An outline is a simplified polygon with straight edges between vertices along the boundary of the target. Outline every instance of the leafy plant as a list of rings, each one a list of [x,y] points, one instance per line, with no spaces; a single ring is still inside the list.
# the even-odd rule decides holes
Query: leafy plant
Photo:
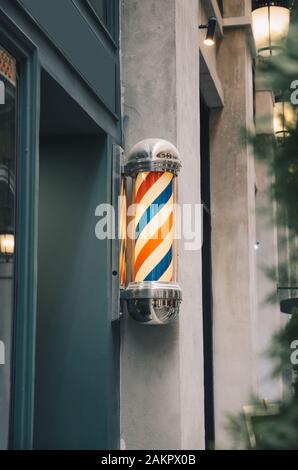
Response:
[[[293,341],[298,340],[298,310],[294,310],[286,327],[273,338],[271,347],[268,353],[272,360],[273,368],[272,377],[281,376],[288,378],[288,390],[283,401],[280,405],[278,413],[273,414],[267,413],[267,404],[255,397],[252,399],[251,406],[253,411],[249,417],[243,411],[236,416],[229,416],[227,427],[233,438],[235,448],[278,450],[298,449],[298,366],[292,363],[291,356],[293,352],[292,345]],[[274,222],[279,225],[285,225],[284,214],[287,214],[287,221],[290,232],[290,239],[294,241],[298,234],[298,128],[289,130],[291,135],[275,146],[275,154],[272,159],[272,139],[262,136],[257,137],[247,131],[246,138],[250,139],[254,146],[256,156],[267,164],[269,174],[273,177],[270,193],[275,199],[282,210]],[[297,4],[293,11],[293,20],[286,48],[282,53],[275,57],[261,61],[258,65],[258,72],[266,86],[271,86],[275,93],[282,93],[290,98],[291,94],[298,85],[298,29]],[[292,264],[297,266],[298,256],[296,247],[293,242],[290,255]],[[280,265],[279,270],[280,279],[285,277],[286,266]],[[274,271],[269,266],[267,275],[271,276]]]

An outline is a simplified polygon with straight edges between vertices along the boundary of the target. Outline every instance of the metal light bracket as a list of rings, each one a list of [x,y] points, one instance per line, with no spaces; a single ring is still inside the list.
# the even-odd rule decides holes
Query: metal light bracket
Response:
[[[111,303],[112,312],[111,313],[111,321],[118,321],[121,317],[119,282],[119,246],[118,239],[119,223],[117,215],[115,218],[115,230],[116,238],[111,240],[110,241],[110,269]],[[115,210],[115,213],[118,207],[118,199],[120,192],[121,178],[123,170],[124,156],[124,151],[119,145],[113,144],[112,148],[111,189],[111,203]]]

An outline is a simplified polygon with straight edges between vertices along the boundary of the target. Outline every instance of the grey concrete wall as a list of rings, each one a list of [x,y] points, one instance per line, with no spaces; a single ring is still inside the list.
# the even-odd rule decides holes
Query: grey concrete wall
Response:
[[[223,4],[224,10],[224,17],[239,17],[245,15],[246,6],[247,0],[224,0]]]
[[[183,169],[179,178],[179,202],[200,203],[199,95],[198,0],[122,0],[122,69],[124,116],[125,150],[144,138],[157,137],[166,139],[176,144],[181,154]],[[163,327],[146,327],[137,324],[129,318],[124,318],[122,326],[121,378],[121,412],[122,444],[128,449],[193,449],[204,448],[203,360],[201,294],[201,252],[186,252],[182,243],[180,248],[179,279],[183,292],[183,300],[179,322]]]
[[[278,281],[278,231],[276,225],[276,206],[271,193],[272,177],[269,173],[268,163],[257,158],[255,162],[256,176],[256,237],[259,244],[259,248],[256,253],[258,312],[256,325],[257,339],[257,391],[261,399],[268,401],[274,401],[282,399],[283,385],[282,378],[272,379],[272,362],[266,353],[270,347],[273,335],[281,327],[282,321],[276,288]],[[256,132],[260,139],[264,142],[273,159],[274,155],[273,112],[274,98],[271,90],[264,89],[256,79],[257,87],[255,102],[256,106]],[[275,272],[275,278],[268,275],[269,270]]]
[[[271,376],[272,372],[272,361],[266,353],[271,345],[273,335],[280,329],[282,320],[276,288],[278,281],[278,262],[277,239],[277,229],[275,225],[276,209],[275,204],[272,200],[270,194],[271,178],[268,174],[268,166],[263,162],[256,161],[256,178],[257,184],[256,207],[257,239],[259,243],[259,248],[256,253],[257,263],[257,279],[258,311],[256,328],[257,334],[257,391],[261,399],[268,401],[279,401],[282,397],[283,387],[281,377],[273,380]],[[275,272],[275,278],[268,275],[269,270]],[[267,136],[272,139],[274,136]]]
[[[216,440],[218,447],[229,448],[231,444],[231,438],[225,428],[227,422],[226,413],[238,413],[249,400],[249,394],[256,384],[256,371],[255,354],[256,346],[255,327],[256,323],[255,238],[255,222],[254,218],[255,200],[255,181],[253,156],[250,150],[240,139],[240,128],[251,125],[253,113],[252,102],[252,62],[247,43],[247,32],[241,28],[225,29],[224,38],[219,48],[217,68],[224,88],[225,104],[224,108],[211,113],[211,187],[212,233],[213,302],[214,314],[214,371]],[[244,6],[240,1],[230,2],[225,1],[225,13],[235,16],[244,13]]]

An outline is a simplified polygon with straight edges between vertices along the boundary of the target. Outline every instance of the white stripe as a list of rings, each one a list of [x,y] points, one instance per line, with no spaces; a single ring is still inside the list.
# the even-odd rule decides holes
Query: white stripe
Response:
[[[126,215],[127,211],[126,202],[126,198],[122,197],[124,198],[121,198],[120,203],[121,207],[120,208],[120,239],[126,238],[125,233],[126,235]]]
[[[173,178],[173,175],[169,173],[164,173],[152,186],[144,195],[136,209],[135,224],[135,228],[142,216],[148,208],[157,198],[164,190],[168,185]]]
[[[135,246],[135,260],[142,249],[147,242],[147,241],[151,239],[160,227],[169,219],[170,215],[173,211],[173,195],[163,207],[152,219],[145,227],[143,231],[140,233],[139,237],[136,241]]]
[[[168,235],[154,251],[144,262],[138,271],[135,275],[135,281],[138,282],[143,281],[148,275],[159,263],[164,257],[167,254],[173,243],[173,228]]]

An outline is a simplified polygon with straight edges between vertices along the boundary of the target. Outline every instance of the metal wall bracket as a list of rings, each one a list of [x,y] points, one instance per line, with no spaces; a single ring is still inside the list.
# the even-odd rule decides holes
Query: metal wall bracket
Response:
[[[118,218],[119,206],[119,199],[121,187],[121,179],[123,171],[124,159],[124,150],[119,145],[113,144],[112,159],[112,170],[111,193],[111,203],[114,209],[115,217],[115,239],[110,240],[111,246],[111,278],[112,312],[111,317],[113,322],[117,321],[121,318],[120,299],[119,265],[119,222]]]

